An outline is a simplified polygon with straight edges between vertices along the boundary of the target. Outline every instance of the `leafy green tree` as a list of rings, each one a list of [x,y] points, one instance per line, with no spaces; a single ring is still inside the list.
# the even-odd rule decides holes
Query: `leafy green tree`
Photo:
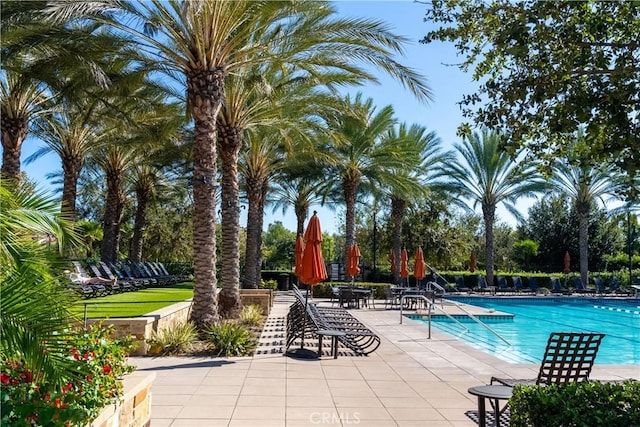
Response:
[[[633,1],[561,1],[531,0],[514,2],[509,0],[441,0],[430,2],[424,20],[440,26],[429,32],[421,42],[445,41],[453,42],[462,60],[459,67],[464,71],[472,70],[474,80],[481,82],[479,92],[463,97],[464,114],[478,124],[501,131],[505,136],[503,143],[510,147],[512,155],[524,144],[537,156],[544,157],[551,163],[555,157],[565,157],[568,147],[563,143],[579,129],[586,128],[587,141],[581,150],[597,162],[606,161],[615,162],[622,170],[634,173],[640,171],[640,123],[638,119],[640,102],[639,57],[640,7]]]
[[[518,263],[519,267],[525,271],[530,271],[531,267],[531,260],[537,256],[539,252],[539,244],[531,239],[522,239],[524,240],[517,241],[514,246],[514,252],[513,256],[514,260]]]
[[[455,149],[460,155],[461,161],[448,164],[450,187],[454,193],[471,202],[474,208],[480,204],[483,215],[485,234],[486,280],[488,284],[493,284],[494,256],[494,234],[495,210],[498,205],[503,204],[517,219],[522,217],[515,207],[515,203],[518,198],[532,196],[546,188],[546,183],[538,173],[534,164],[523,160],[519,162],[512,160],[508,153],[500,148],[503,137],[499,134],[484,129],[481,134],[476,132],[465,138],[463,144],[455,144]]]
[[[531,267],[537,270],[549,272],[561,272],[563,268],[564,253],[568,251],[571,255],[579,254],[579,221],[577,213],[569,198],[564,195],[556,194],[541,199],[529,209],[528,217],[519,231],[520,237],[533,240],[539,244],[538,255],[532,260]],[[617,252],[622,248],[623,238],[620,228],[616,226],[613,220],[608,218],[605,211],[593,206],[589,221],[589,255],[588,263],[595,269],[603,269],[606,262],[606,256]],[[571,264],[572,269],[579,265],[579,257],[572,255]]]
[[[268,226],[267,230],[264,234],[263,242],[264,244],[263,251],[266,268],[271,269],[292,269],[295,263],[295,245],[296,237],[295,233],[285,228],[281,221],[276,221]]]

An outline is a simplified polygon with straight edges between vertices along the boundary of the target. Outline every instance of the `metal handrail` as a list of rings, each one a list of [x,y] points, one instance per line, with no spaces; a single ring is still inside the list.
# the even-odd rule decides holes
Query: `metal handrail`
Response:
[[[465,313],[473,320],[492,333],[504,342],[509,346],[511,346],[511,343],[499,334],[493,329],[479,319],[474,315],[467,310],[459,303],[451,301],[452,303]]]
[[[465,333],[466,332],[470,331],[466,326],[452,316],[443,309],[437,306],[426,298],[424,295],[408,295],[403,295],[400,300],[400,323],[402,325],[404,300],[407,298],[423,299],[427,304],[428,310],[428,338],[431,339],[431,310],[434,309],[440,310],[445,315],[463,328]],[[474,315],[464,308],[461,304],[451,301],[456,306],[473,320],[492,333],[508,345],[511,346],[511,343],[499,334],[493,329],[487,325]]]
[[[415,294],[411,294],[407,295],[403,295],[400,300],[400,324],[402,324],[403,316],[403,312],[404,300],[407,298],[411,298],[420,299],[424,300],[427,305],[428,309],[428,339],[432,338],[431,337],[431,309],[434,308],[440,310],[443,314],[462,327],[465,330],[462,332],[468,332],[469,330],[466,326],[452,316],[441,308],[436,306],[436,305],[423,295]]]

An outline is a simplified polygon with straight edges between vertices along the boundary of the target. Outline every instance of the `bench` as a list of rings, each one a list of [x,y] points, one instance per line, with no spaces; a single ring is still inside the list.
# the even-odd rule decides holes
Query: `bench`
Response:
[[[291,305],[287,318],[287,336],[286,345],[288,350],[299,339],[304,346],[304,339],[313,339],[318,338],[319,346],[318,356],[321,352],[322,336],[332,337],[332,355],[337,358],[337,347],[339,342],[357,355],[367,355],[376,350],[380,344],[380,338],[344,308],[319,307],[314,303],[308,303],[304,294],[294,285],[293,292],[296,301]]]

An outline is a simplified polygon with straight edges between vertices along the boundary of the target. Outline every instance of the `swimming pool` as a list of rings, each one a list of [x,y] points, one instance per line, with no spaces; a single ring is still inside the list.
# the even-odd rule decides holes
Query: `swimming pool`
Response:
[[[477,316],[509,342],[510,347],[489,331],[466,316],[456,316],[470,331],[464,332],[460,326],[445,316],[441,315],[434,315],[432,324],[437,328],[466,341],[475,347],[493,354],[502,359],[515,363],[540,363],[550,332],[598,332],[607,334],[601,344],[595,364],[640,364],[640,300],[617,300],[602,298],[575,298],[559,297],[515,298],[501,297],[497,298],[483,297],[452,297],[447,299],[512,314],[514,316]],[[417,316],[411,316],[412,318],[427,321]]]

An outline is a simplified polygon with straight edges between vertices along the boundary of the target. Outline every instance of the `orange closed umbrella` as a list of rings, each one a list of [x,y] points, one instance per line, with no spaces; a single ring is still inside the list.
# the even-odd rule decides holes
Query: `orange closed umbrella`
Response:
[[[304,234],[304,239],[305,243],[302,260],[302,269],[300,278],[303,283],[313,286],[325,280],[327,276],[326,268],[322,254],[321,244],[322,240],[322,234],[319,220],[316,211],[313,215],[310,219],[306,230]]]
[[[353,277],[357,276],[360,272],[359,261],[361,254],[357,243],[354,243],[349,249],[348,261],[348,265],[347,272],[349,276]]]
[[[414,270],[413,274],[417,281],[423,280],[426,276],[426,264],[424,258],[423,251],[421,247],[417,247],[415,255]]]
[[[470,272],[474,272],[476,269],[476,256],[473,252],[470,257],[469,266],[469,270]]]
[[[302,253],[301,269],[299,279],[305,284],[311,286],[321,282],[327,278],[327,274],[321,248],[322,234],[317,212],[314,211],[313,215],[310,219],[304,234],[304,247]],[[306,331],[306,314],[302,318],[303,322],[300,349],[287,352],[289,356],[304,358],[317,358],[319,354],[303,348]],[[305,311],[306,313],[308,303],[308,289],[305,298]]]
[[[570,272],[570,255],[568,251],[565,252],[564,261],[564,273],[566,274]]]
[[[408,254],[406,248],[401,250],[401,259],[400,276],[403,281],[404,282],[408,284],[408,280],[407,280],[409,275],[408,268]]]
[[[298,235],[296,240],[295,251],[295,267],[294,272],[297,277],[300,278],[302,273],[303,267],[302,263],[304,247],[305,247],[302,235]]]

